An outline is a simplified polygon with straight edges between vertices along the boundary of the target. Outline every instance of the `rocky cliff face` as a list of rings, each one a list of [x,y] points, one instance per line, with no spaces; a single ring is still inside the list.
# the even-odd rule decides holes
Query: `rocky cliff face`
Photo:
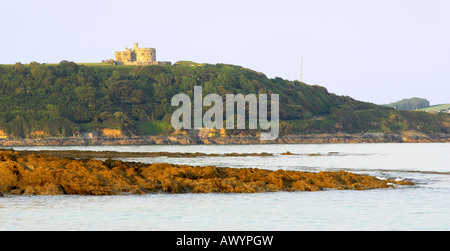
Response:
[[[74,160],[76,159],[51,157],[41,155],[11,151],[0,151],[0,194],[55,195],[69,194],[82,195],[101,195],[140,194],[161,192],[174,193],[209,193],[213,192],[230,193],[245,193],[283,191],[316,191],[324,189],[361,189],[384,188],[390,187],[390,183],[400,183],[393,181],[378,180],[374,177],[346,172],[323,172],[315,173],[277,170],[273,171],[250,168],[237,169],[231,168],[220,168],[213,166],[202,167],[162,163],[154,164],[129,163],[110,160],[103,161],[92,159]],[[402,184],[413,184],[407,182]]]

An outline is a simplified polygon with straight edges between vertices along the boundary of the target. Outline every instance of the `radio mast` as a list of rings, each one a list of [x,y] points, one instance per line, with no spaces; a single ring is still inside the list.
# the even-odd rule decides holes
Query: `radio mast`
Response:
[[[302,78],[303,78],[302,62],[303,60],[302,59],[303,57],[301,52],[301,69],[300,78],[300,82],[303,82]]]

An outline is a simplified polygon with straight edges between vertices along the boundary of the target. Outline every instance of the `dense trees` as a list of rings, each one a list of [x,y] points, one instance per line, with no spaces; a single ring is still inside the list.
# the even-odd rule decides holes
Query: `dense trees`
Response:
[[[430,102],[426,99],[422,98],[420,98],[414,97],[416,98],[404,99],[403,99],[399,101],[387,104],[386,106],[396,108],[394,109],[401,110],[414,110],[428,107],[430,106]]]
[[[279,78],[269,79],[263,74],[237,66],[221,64],[214,65],[185,62],[172,66],[150,66],[78,65],[72,62],[63,61],[55,65],[40,64],[35,62],[25,65],[20,63],[0,66],[0,129],[8,133],[10,137],[33,137],[33,132],[42,131],[45,136],[72,136],[102,128],[111,128],[120,129],[126,134],[148,134],[171,133],[170,116],[176,108],[170,105],[171,98],[182,91],[192,98],[194,86],[200,84],[203,88],[203,94],[216,93],[224,97],[228,93],[239,94],[270,94],[275,93],[280,95],[280,106],[281,132],[285,134],[296,133],[381,131],[394,131],[427,128],[427,133],[436,132],[449,132],[441,121],[448,120],[448,116],[417,113],[413,115],[373,104],[357,101],[349,97],[333,95],[323,87],[315,85],[311,86],[297,81],[290,81]],[[228,133],[243,133],[236,130]]]

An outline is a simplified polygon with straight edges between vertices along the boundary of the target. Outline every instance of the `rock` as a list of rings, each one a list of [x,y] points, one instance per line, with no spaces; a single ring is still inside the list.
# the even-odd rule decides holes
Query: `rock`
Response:
[[[166,136],[162,135],[150,136],[138,136],[128,137],[113,129],[100,131],[98,135],[92,138],[78,137],[52,138],[22,139],[4,139],[0,140],[0,146],[19,146],[42,145],[121,145],[176,144],[270,144],[274,143],[283,144],[308,144],[313,143],[317,144],[330,143],[377,143],[400,142],[450,142],[450,134],[442,133],[437,133],[433,136],[426,135],[418,132],[410,131],[404,132],[400,134],[384,133],[368,133],[346,134],[341,133],[333,134],[321,134],[281,135],[276,140],[270,141],[260,140],[259,136],[249,135],[240,135],[213,137],[200,138],[194,135],[182,135]]]
[[[10,190],[11,195],[12,194],[19,195],[23,193],[25,191],[23,189],[18,188]]]
[[[29,186],[25,188],[23,193],[26,195],[63,195],[64,193],[60,186],[51,183],[40,186]]]
[[[0,161],[0,180],[3,188],[9,188],[8,193],[15,194],[57,195],[62,194],[85,195],[104,195],[139,194],[163,192],[172,193],[209,193],[213,192],[226,193],[246,193],[284,191],[316,191],[326,189],[361,189],[388,188],[387,182],[398,184],[394,181],[386,180],[380,180],[374,177],[346,172],[321,172],[317,173],[281,170],[274,171],[254,168],[232,168],[209,166],[193,166],[162,163],[145,164],[112,160],[104,161],[86,158],[80,159],[46,156],[38,152],[30,153],[11,151],[0,151],[0,159],[8,159],[8,161]],[[191,153],[191,157],[202,156],[202,153]],[[233,153],[229,156],[241,156],[242,154]],[[267,154],[257,154],[257,156],[266,156]],[[71,151],[76,157],[76,152]]]
[[[4,197],[3,193],[1,191],[0,193],[0,197]]]
[[[9,190],[11,189],[7,186],[5,185],[0,185],[0,193],[4,192],[2,193],[4,193]]]

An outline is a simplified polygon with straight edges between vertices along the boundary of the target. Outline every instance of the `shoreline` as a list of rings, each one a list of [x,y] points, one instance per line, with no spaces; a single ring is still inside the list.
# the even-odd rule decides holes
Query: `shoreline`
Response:
[[[359,174],[343,171],[329,171],[311,172],[280,170],[274,171],[255,168],[234,168],[210,166],[196,166],[161,163],[146,164],[137,162],[126,162],[108,159],[104,161],[96,159],[75,159],[71,157],[53,157],[34,151],[22,151],[2,150],[0,154],[0,196],[9,195],[110,195],[168,193],[254,193],[284,191],[318,191],[331,189],[342,190],[361,190],[383,188],[393,188],[397,185],[415,185],[409,181],[381,180],[369,175]]]
[[[399,134],[370,133],[352,134],[340,134],[321,134],[295,135],[283,136],[271,141],[265,141],[253,136],[238,136],[210,137],[206,138],[185,136],[141,136],[116,138],[100,137],[87,138],[77,137],[60,137],[33,139],[0,139],[0,146],[8,147],[9,146],[79,146],[108,145],[203,145],[207,145],[248,144],[318,144],[341,143],[446,143],[450,142],[450,134],[438,134],[431,136],[417,133]]]

